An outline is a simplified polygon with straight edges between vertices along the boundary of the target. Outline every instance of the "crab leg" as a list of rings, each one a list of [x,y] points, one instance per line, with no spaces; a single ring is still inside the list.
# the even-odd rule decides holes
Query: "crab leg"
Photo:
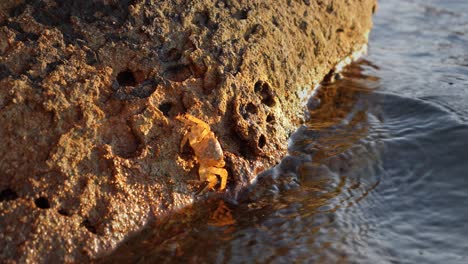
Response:
[[[224,190],[226,187],[228,174],[226,170],[227,169],[222,168],[212,167],[206,167],[200,166],[199,171],[200,178],[203,180],[207,180],[209,183],[209,188],[213,188],[216,184],[217,183],[217,179],[216,175],[219,175],[221,178],[221,183],[220,190]]]

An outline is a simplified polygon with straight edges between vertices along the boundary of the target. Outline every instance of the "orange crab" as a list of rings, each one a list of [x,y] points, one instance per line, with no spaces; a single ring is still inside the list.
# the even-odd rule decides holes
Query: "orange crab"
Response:
[[[188,141],[194,152],[199,165],[199,176],[202,181],[207,181],[209,190],[214,188],[218,182],[217,174],[221,179],[221,183],[220,190],[224,190],[226,186],[228,174],[225,168],[224,170],[225,163],[222,149],[214,134],[211,130],[209,125],[203,121],[189,114],[176,116],[176,119],[182,122],[189,127],[189,131],[186,132],[181,142],[180,149],[181,152],[183,147]]]

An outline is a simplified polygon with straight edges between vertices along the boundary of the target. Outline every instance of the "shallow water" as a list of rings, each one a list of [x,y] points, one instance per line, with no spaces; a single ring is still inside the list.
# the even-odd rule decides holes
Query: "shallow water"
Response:
[[[240,204],[212,201],[180,213],[193,220],[188,223],[176,223],[169,219],[155,230],[147,229],[130,241],[106,261],[123,261],[145,263],[182,262],[195,263],[288,263],[293,260],[302,263],[468,263],[468,1],[419,0],[407,1],[385,0],[380,3],[370,41],[370,53],[361,62],[350,67],[339,81],[321,87],[316,97],[310,100],[310,121],[292,135],[289,144],[290,155],[278,166],[260,176],[258,182]],[[173,219],[182,219],[180,214]]]

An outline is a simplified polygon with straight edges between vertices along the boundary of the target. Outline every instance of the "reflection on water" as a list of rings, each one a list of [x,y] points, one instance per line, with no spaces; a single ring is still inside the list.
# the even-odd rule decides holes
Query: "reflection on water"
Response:
[[[370,55],[358,64],[350,67],[336,83],[323,85],[315,97],[308,101],[309,122],[298,128],[289,141],[289,154],[278,166],[259,175],[256,184],[242,194],[239,202],[211,200],[184,209],[176,214],[159,219],[101,262],[170,263],[174,262],[201,263],[289,263],[293,261],[300,263],[468,263],[468,87],[468,3],[464,0],[445,1],[437,0],[422,0],[404,1],[381,1],[370,43]]]

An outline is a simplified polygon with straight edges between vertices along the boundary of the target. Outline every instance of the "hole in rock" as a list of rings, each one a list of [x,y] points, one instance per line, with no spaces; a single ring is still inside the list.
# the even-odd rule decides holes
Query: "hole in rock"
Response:
[[[102,127],[102,138],[105,143],[111,146],[113,153],[122,158],[127,159],[137,157],[139,154],[141,143],[139,139],[135,134],[130,126],[119,123],[114,123]]]
[[[244,20],[248,18],[248,11],[250,10],[243,9],[238,11],[232,15],[233,17],[239,20]]]
[[[259,138],[258,142],[258,146],[261,148],[263,148],[266,144],[266,139],[264,135],[261,135]]]
[[[97,230],[95,226],[87,219],[85,219],[82,223],[83,226],[90,232],[94,234],[97,234]]]
[[[232,131],[232,137],[236,142],[237,147],[238,145],[238,152],[242,157],[246,158],[250,158],[252,155],[253,151],[252,146],[255,144],[252,144],[241,138],[240,137],[235,128],[233,126]]]
[[[171,48],[166,52],[162,54],[161,59],[162,61],[166,62],[170,62],[177,61],[181,58],[182,54],[183,53],[176,48]]]
[[[170,112],[173,106],[174,105],[170,102],[163,102],[165,103],[161,103],[158,108],[159,108],[159,110],[165,115],[163,116],[169,117]]]
[[[207,26],[210,18],[209,17],[209,13],[205,11],[203,12],[197,12],[194,17],[192,21],[193,24],[200,26]]]
[[[182,82],[186,80],[191,77],[192,73],[189,66],[180,64],[181,65],[177,65],[169,67],[167,69],[163,74],[166,78],[172,81],[177,82]]]
[[[137,84],[136,79],[133,72],[129,70],[128,70],[120,72],[117,76],[117,80],[120,86],[136,86]]]
[[[257,81],[254,86],[254,90],[257,94],[258,93],[261,91],[263,82],[261,81]]]
[[[245,108],[246,111],[251,114],[256,114],[258,113],[258,109],[257,108],[253,103],[249,103]]]
[[[69,216],[72,214],[66,209],[62,208],[58,210],[58,213],[61,215],[65,216]]]
[[[269,114],[266,119],[266,122],[270,123],[271,122],[275,121],[274,115],[270,114]]]
[[[37,207],[42,209],[46,209],[50,208],[50,205],[48,199],[45,197],[40,197],[35,200],[35,204]]]
[[[9,188],[2,190],[0,194],[0,202],[5,201],[11,201],[17,199],[18,197],[17,193],[13,190]]]

